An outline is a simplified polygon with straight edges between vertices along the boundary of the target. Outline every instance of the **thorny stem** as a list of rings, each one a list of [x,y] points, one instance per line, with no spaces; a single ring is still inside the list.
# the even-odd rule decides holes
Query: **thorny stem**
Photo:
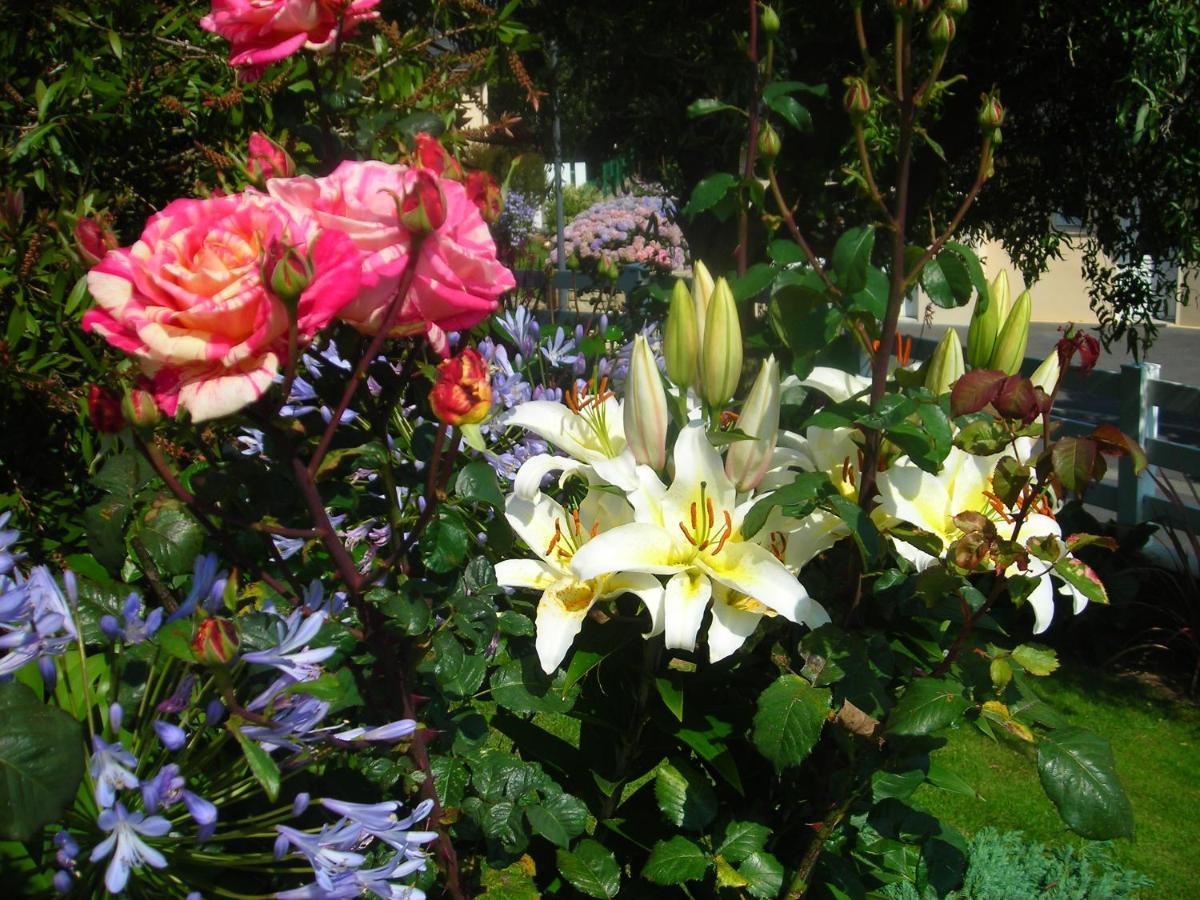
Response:
[[[862,5],[861,1],[854,4],[854,17],[855,31],[858,44],[863,60],[864,64],[869,67],[872,65],[872,61],[866,36],[862,11]]]
[[[867,149],[864,130],[861,123],[856,122],[854,128],[857,148],[864,175],[872,201],[880,208],[889,224],[894,225],[894,219],[875,180]]]
[[[361,577],[353,559],[337,534],[330,520],[312,476],[298,455],[293,455],[292,462],[296,482],[322,541],[331,556],[350,595],[355,596],[361,591]]]
[[[785,896],[786,900],[798,900],[806,895],[809,887],[808,881],[827,841],[846,816],[857,797],[860,789],[855,789],[838,805],[829,811],[821,822],[816,834],[807,848],[799,866],[790,883]]]

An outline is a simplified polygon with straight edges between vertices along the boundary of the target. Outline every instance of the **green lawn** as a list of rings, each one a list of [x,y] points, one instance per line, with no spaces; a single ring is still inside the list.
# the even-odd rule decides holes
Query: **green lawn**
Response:
[[[1193,871],[1200,840],[1200,707],[1168,700],[1161,693],[1130,678],[1117,678],[1092,670],[1063,671],[1038,683],[1046,700],[1074,724],[1104,736],[1113,747],[1118,773],[1134,807],[1137,839],[1116,842],[1116,859],[1155,880],[1152,897],[1200,897],[1200,886]],[[984,799],[977,801],[924,786],[915,800],[969,836],[988,825],[1001,829],[1019,829],[1043,843],[1078,841],[1064,826],[1037,781],[1035,753],[1028,745],[996,743],[968,725],[950,733],[948,746],[937,752],[938,759],[974,786]]]

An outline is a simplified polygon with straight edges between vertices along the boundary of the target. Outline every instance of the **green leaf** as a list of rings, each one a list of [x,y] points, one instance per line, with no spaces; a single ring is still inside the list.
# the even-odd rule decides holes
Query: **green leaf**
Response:
[[[0,838],[27,841],[40,829],[58,818],[77,792],[84,771],[83,732],[81,723],[62,710],[42,703],[29,687],[14,681],[0,684]]]
[[[710,861],[703,849],[683,836],[674,836],[668,840],[656,842],[642,871],[642,876],[648,881],[661,885],[673,885],[702,878],[709,867]]]
[[[533,831],[560,847],[566,848],[571,839],[584,832],[587,820],[587,808],[582,802],[573,796],[565,793],[545,799],[542,803],[527,807],[525,814]]]
[[[679,722],[683,722],[683,707],[684,691],[669,679],[660,677],[655,679],[656,690],[666,706]]]
[[[834,248],[832,260],[834,270],[844,291],[851,294],[863,290],[867,285],[866,275],[875,240],[875,230],[870,227],[864,226],[851,229],[840,237]]]
[[[1109,603],[1107,592],[1099,577],[1092,568],[1080,560],[1068,557],[1057,562],[1054,567],[1054,571],[1070,585],[1084,595],[1089,601],[1106,605]]]
[[[1028,483],[1031,476],[1031,470],[1013,457],[1005,456],[1000,459],[995,468],[993,475],[993,489],[996,495],[1006,506],[1013,507],[1016,503],[1022,491]]]
[[[737,868],[737,873],[748,882],[747,890],[754,898],[776,898],[783,885],[784,870],[782,864],[771,854],[765,851],[751,853]]]
[[[831,495],[835,490],[826,472],[802,472],[796,474],[792,483],[779,488],[757,502],[746,514],[742,522],[741,532],[743,536],[749,538],[758,532],[766,521],[772,509],[776,507],[783,507],[784,514],[797,518],[801,518],[811,513],[821,498]]]
[[[990,419],[979,419],[968,423],[959,430],[953,441],[954,445],[972,455],[987,456],[1000,452],[1011,443],[1012,437],[1003,422]]]
[[[660,766],[656,775],[654,792],[659,807],[665,818],[674,825],[690,831],[701,831],[711,822],[717,812],[717,797],[705,776],[681,760],[673,760]]]
[[[83,516],[83,522],[87,533],[88,547],[91,552],[102,565],[114,571],[120,568],[126,557],[125,528],[130,512],[128,500],[116,496],[108,495],[85,509]]]
[[[128,500],[154,479],[153,471],[138,454],[132,451],[125,451],[119,455],[109,458],[96,476],[92,479],[92,483],[100,490]]]
[[[730,111],[745,115],[741,109],[713,98],[701,98],[694,101],[688,106],[686,111],[689,118],[697,118],[724,111]]]
[[[741,862],[754,853],[762,850],[771,832],[767,826],[754,822],[731,821],[726,827],[722,840],[715,853],[734,863]]]
[[[240,746],[252,773],[264,790],[269,800],[273,802],[277,800],[281,781],[281,773],[276,763],[267,752],[254,741],[245,736],[238,725],[232,720],[225,725]]]
[[[1096,442],[1088,438],[1064,437],[1055,442],[1051,450],[1051,460],[1054,471],[1068,492],[1079,493],[1086,489],[1091,483],[1103,477],[1106,467]]]
[[[822,99],[828,96],[828,87],[824,85],[814,85],[799,81],[791,80],[785,81],[773,82],[765,86],[763,90],[764,101],[770,101],[781,95],[799,92],[803,92]]]
[[[1042,739],[1038,747],[1038,769],[1044,789],[1057,808],[1064,822],[1074,831],[1084,837],[1095,840],[1105,840],[1121,837],[1133,837],[1134,827],[1132,808],[1115,772],[1115,762],[1108,742],[1093,734],[1079,729],[1069,728],[1056,731]]]
[[[585,839],[578,844],[574,851],[557,850],[556,857],[559,870],[569,883],[585,895],[603,900],[615,897],[620,888],[620,870],[611,852],[594,839]]]
[[[939,789],[952,793],[958,794],[976,799],[980,799],[978,792],[964,779],[958,774],[947,769],[940,763],[931,758],[926,776],[928,783]]]
[[[771,242],[768,248],[768,254],[775,263],[781,266],[786,266],[804,263],[807,258],[798,244],[791,240],[783,239],[778,239]]]
[[[832,693],[827,689],[813,687],[797,675],[782,675],[760,695],[753,721],[753,741],[758,750],[780,770],[791,765],[798,765],[808,756],[816,742],[828,715]]]
[[[889,280],[884,272],[877,267],[869,265],[866,270],[865,285],[862,289],[850,295],[850,305],[852,309],[863,311],[881,321],[885,318],[890,285]]]
[[[455,493],[465,501],[485,504],[498,511],[504,511],[504,495],[500,488],[496,474],[490,465],[482,461],[469,463],[460,471],[455,482]]]
[[[441,506],[420,541],[421,557],[426,566],[433,572],[444,573],[452,571],[461,565],[465,558],[472,537],[461,514],[455,509]]]
[[[829,502],[833,512],[839,516],[848,528],[865,562],[870,566],[882,555],[883,543],[877,528],[867,512],[857,504],[839,495],[830,497]]]
[[[178,501],[168,500],[154,503],[144,514],[137,534],[160,572],[165,575],[180,575],[191,571],[194,560],[203,548],[205,530]]]
[[[373,589],[367,593],[366,599],[380,608],[389,621],[409,635],[422,634],[428,627],[431,616],[429,606],[424,598],[406,590],[401,585],[401,590]]]
[[[682,211],[684,215],[691,217],[711,208],[721,201],[729,190],[736,183],[737,179],[729,173],[717,173],[701,180],[694,188],[688,203]]]
[[[943,252],[938,258],[950,253],[955,255],[965,268],[971,284],[978,296],[988,297],[988,284],[985,273],[976,253],[970,248],[960,243],[951,241],[946,243],[943,247]]]
[[[786,94],[773,97],[766,101],[768,106],[796,130],[804,133],[811,132],[813,127],[811,114],[805,107],[792,97]]]
[[[969,705],[963,696],[961,685],[949,679],[938,679],[925,677],[911,683],[887,719],[886,731],[890,734],[917,736],[926,735],[950,724],[962,715]]]
[[[939,307],[949,309],[955,308],[959,305],[951,287],[937,259],[930,259],[921,271],[920,280],[922,286],[934,304]]]
[[[1055,651],[1051,648],[1036,644],[1021,644],[1012,651],[1012,658],[1028,673],[1035,676],[1048,676],[1060,667]]]
[[[454,808],[461,805],[470,779],[466,763],[460,758],[452,756],[439,756],[431,758],[430,766],[439,803],[444,807]]]
[[[731,291],[736,301],[741,302],[749,299],[757,295],[770,285],[776,274],[775,268],[766,263],[757,263],[749,268],[743,276],[733,279],[730,283]]]
[[[528,869],[533,868],[527,857],[500,870],[484,865],[481,880],[484,891],[480,896],[486,900],[540,900],[541,895]]]

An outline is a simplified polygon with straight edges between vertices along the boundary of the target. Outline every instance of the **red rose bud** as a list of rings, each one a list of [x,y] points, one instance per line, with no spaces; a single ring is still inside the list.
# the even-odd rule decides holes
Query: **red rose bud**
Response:
[[[954,38],[956,31],[955,20],[944,8],[929,22],[928,35],[931,45],[937,49],[941,49],[949,45]]]
[[[924,13],[932,6],[932,0],[912,0],[911,5],[914,12],[919,13]]]
[[[869,112],[872,104],[870,92],[865,80],[859,77],[852,77],[845,80],[847,87],[843,100],[844,107],[853,122],[860,122]]]
[[[1005,117],[1005,111],[998,98],[998,94],[994,91],[988,94],[981,95],[981,107],[977,117],[982,130],[989,131],[999,128],[1002,124]]]
[[[295,173],[295,165],[291,157],[282,147],[260,132],[254,132],[249,139],[248,147],[247,172],[251,179],[264,181],[271,178],[282,177],[292,177]]]
[[[416,137],[416,147],[415,154],[417,161],[422,167],[432,170],[438,175],[453,180],[463,180],[463,172],[461,166],[455,158],[449,155],[441,143],[436,139],[427,133],[421,132]]]
[[[89,387],[87,401],[89,419],[100,433],[113,434],[119,432],[125,427],[126,423],[121,409],[122,405],[118,398],[98,385],[94,384]]]
[[[312,267],[308,260],[300,256],[296,249],[274,238],[269,245],[264,256],[262,271],[262,278],[264,283],[274,295],[290,309],[295,309],[301,296],[308,286],[313,276]]]
[[[446,360],[438,365],[438,379],[428,397],[434,414],[440,421],[453,426],[477,424],[483,421],[491,411],[492,393],[486,362],[474,348],[466,348],[456,356]]]
[[[151,429],[160,421],[161,413],[153,395],[143,387],[134,387],[127,390],[121,404],[121,411],[126,421],[135,428],[144,429]]]
[[[74,230],[76,248],[84,262],[89,268],[96,265],[109,251],[117,248],[118,243],[111,229],[106,224],[91,217],[81,217],[76,223]]]
[[[211,617],[201,621],[191,643],[191,648],[197,661],[210,665],[228,665],[234,660],[240,645],[240,639],[235,624],[227,619]]]
[[[465,184],[467,193],[474,205],[478,208],[483,219],[491,225],[498,221],[503,210],[503,199],[500,188],[489,173],[481,171],[474,171],[468,174]]]
[[[400,222],[412,233],[427,234],[437,230],[444,224],[447,215],[445,195],[441,187],[439,177],[430,169],[418,169],[412,187],[400,202]]]

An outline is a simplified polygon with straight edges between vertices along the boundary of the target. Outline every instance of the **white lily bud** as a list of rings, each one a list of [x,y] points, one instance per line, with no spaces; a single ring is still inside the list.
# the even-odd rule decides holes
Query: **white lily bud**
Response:
[[[637,462],[659,471],[665,469],[668,416],[667,399],[655,358],[645,337],[639,334],[635,336],[623,409],[623,422],[627,443]]]
[[[665,328],[664,347],[668,375],[674,384],[685,390],[698,382],[697,368],[700,351],[699,328],[695,304],[684,282],[680,279],[675,285],[672,294]]]
[[[926,372],[925,385],[934,395],[939,396],[950,391],[955,383],[966,372],[961,345],[956,331],[952,328],[948,328],[932,355]]]
[[[714,288],[714,281],[703,261],[697,260],[693,264],[693,275],[691,293],[695,310],[695,315],[697,326],[698,346],[703,349],[708,307]],[[702,376],[702,368],[698,372],[698,381]],[[702,367],[702,360],[698,358],[698,365]]]
[[[736,303],[726,280],[722,277],[716,283],[709,301],[702,342],[701,365],[702,393],[704,398],[712,408],[722,408],[733,395],[740,379],[743,358],[742,335]]]
[[[1049,355],[1037,368],[1030,377],[1030,381],[1035,387],[1039,387],[1048,394],[1052,394],[1061,376],[1061,365],[1056,347]]]
[[[765,360],[744,404],[738,420],[737,429],[752,436],[752,440],[736,441],[730,445],[726,460],[726,473],[739,492],[752,490],[761,480],[769,467],[776,445],[779,427],[781,389],[778,364],[772,354]]]

